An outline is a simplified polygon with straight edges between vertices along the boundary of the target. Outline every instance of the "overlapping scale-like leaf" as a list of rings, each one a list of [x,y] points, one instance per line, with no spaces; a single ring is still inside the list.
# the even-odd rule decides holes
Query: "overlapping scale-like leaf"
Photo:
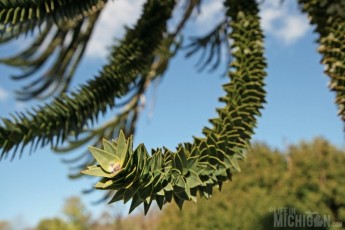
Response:
[[[39,1],[27,0],[23,1],[13,0],[4,0],[0,2],[0,35],[6,33],[13,32],[18,33],[16,32],[24,33],[40,25],[45,21],[52,20],[59,24],[64,24],[69,21],[76,21],[88,16],[96,12],[103,7],[107,0],[45,0]]]
[[[318,41],[320,45],[319,50],[323,57],[321,63],[325,65],[325,72],[330,78],[329,88],[336,93],[336,102],[339,109],[338,114],[345,123],[345,35],[345,2],[341,0],[298,0],[303,10],[310,16],[311,23],[316,24],[316,30],[320,35]]]
[[[234,57],[229,73],[230,83],[223,85],[226,95],[220,99],[225,103],[224,107],[217,109],[219,116],[210,120],[213,127],[204,129],[205,138],[195,138],[193,143],[180,144],[175,152],[165,148],[153,150],[149,155],[144,145],[139,145],[136,149],[132,150],[132,137],[125,139],[122,132],[117,140],[112,142],[113,147],[109,147],[109,141],[105,144],[104,149],[98,152],[105,151],[104,156],[97,167],[101,168],[96,173],[93,165],[82,173],[90,175],[102,174],[108,170],[108,175],[103,177],[94,187],[102,189],[111,190],[116,192],[110,203],[122,200],[126,203],[131,200],[130,212],[143,203],[145,214],[149,209],[152,201],[156,201],[157,205],[162,208],[164,204],[174,200],[181,209],[184,202],[192,200],[196,202],[198,193],[201,197],[210,198],[214,187],[221,188],[222,183],[230,179],[233,171],[240,170],[237,161],[243,158],[251,136],[254,132],[256,117],[265,101],[264,78],[266,74],[264,70],[266,66],[263,54],[263,37],[259,21],[257,5],[255,0],[243,1],[229,0],[225,2],[228,9],[227,14],[230,20],[231,32],[228,37],[233,40],[232,45],[232,53]],[[126,148],[125,161],[121,163],[120,171],[114,174],[109,168],[122,157]],[[89,147],[96,159],[95,148]]]

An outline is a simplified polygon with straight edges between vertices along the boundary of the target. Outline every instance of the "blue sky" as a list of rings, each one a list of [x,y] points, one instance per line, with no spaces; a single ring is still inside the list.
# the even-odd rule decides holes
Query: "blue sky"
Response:
[[[267,94],[267,102],[258,123],[254,140],[263,141],[276,148],[283,148],[302,139],[309,140],[317,136],[323,137],[340,147],[345,147],[343,125],[337,115],[337,109],[334,103],[335,95],[327,90],[328,77],[323,74],[323,68],[320,64],[321,57],[317,52],[316,36],[309,25],[306,16],[300,14],[291,0],[280,6],[273,0],[262,6],[262,22],[266,35],[266,56],[268,60]],[[222,75],[224,68],[210,74],[206,72],[198,73],[194,67],[198,57],[186,59],[181,52],[169,65],[169,71],[156,86],[152,86],[146,96],[146,107],[139,119],[135,143],[143,143],[150,148],[165,146],[172,149],[180,142],[191,141],[193,135],[199,136],[203,127],[208,124],[208,119],[216,116],[215,107],[220,106],[217,98],[223,95],[221,85],[227,81]],[[68,168],[61,161],[62,157],[50,152],[49,147],[35,152],[30,156],[25,152],[21,159],[16,159],[12,162],[6,161],[0,162],[0,181],[1,185],[0,196],[0,220],[16,221],[17,226],[35,225],[39,219],[51,217],[59,215],[65,198],[74,195],[81,195],[81,190],[89,188],[95,181],[90,179],[74,180],[67,180]],[[119,38],[123,31],[122,26],[124,22],[134,23],[143,0],[119,1],[109,2],[108,10],[103,14],[94,37],[87,51],[87,55],[79,69],[73,85],[76,86],[80,82],[95,75],[105,60],[107,48],[115,36]],[[0,117],[9,117],[9,113],[29,107],[32,103],[15,102],[13,90],[20,88],[20,83],[11,81],[9,75],[14,72],[0,64],[0,108]],[[219,20],[217,12],[223,7],[220,0],[207,1],[200,17],[186,27],[189,34],[203,34]],[[104,205],[93,206],[89,204],[101,197],[102,191],[89,195],[83,195],[82,199],[96,217],[106,206]],[[0,46],[0,55],[12,53],[16,46],[22,46],[25,41],[21,40],[9,46]],[[121,203],[112,206],[116,211],[128,210]]]

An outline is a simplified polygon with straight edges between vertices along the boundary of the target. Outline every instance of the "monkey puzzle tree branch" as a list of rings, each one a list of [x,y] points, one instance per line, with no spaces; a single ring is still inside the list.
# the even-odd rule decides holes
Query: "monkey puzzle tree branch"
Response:
[[[11,57],[4,58],[0,58],[0,63],[21,69],[22,73],[11,78],[15,80],[22,80],[33,79],[18,91],[16,92],[18,100],[29,100],[34,98],[39,99],[46,99],[52,96],[58,96],[67,91],[69,84],[84,53],[89,40],[92,34],[93,30],[101,11],[101,10],[86,18],[82,19],[75,23],[67,23],[63,26],[59,27],[50,20],[46,23],[41,33],[37,35],[32,44],[19,53]],[[39,73],[53,57],[54,61],[43,73]],[[40,76],[36,76],[37,72]]]
[[[134,149],[132,137],[126,139],[122,131],[116,141],[103,140],[103,149],[90,147],[90,151],[99,165],[90,166],[82,173],[103,178],[94,186],[99,189],[117,191],[109,203],[121,200],[125,202],[132,200],[130,212],[143,203],[146,214],[151,204],[155,200],[160,208],[166,203],[174,200],[181,209],[184,202],[189,200],[196,201],[197,193],[206,198],[211,198],[213,187],[221,188],[223,182],[231,179],[232,171],[239,170],[237,160],[243,158],[256,124],[256,116],[260,115],[260,111],[265,101],[264,81],[266,64],[263,54],[263,36],[259,21],[257,4],[255,0],[243,1],[227,0],[225,4],[227,8],[227,14],[230,20],[229,26],[232,30],[228,37],[233,40],[232,47],[232,54],[234,58],[230,66],[230,82],[223,86],[226,93],[220,100],[225,103],[224,107],[217,109],[218,117],[210,120],[213,127],[202,130],[206,137],[200,138],[195,138],[193,143],[180,144],[175,152],[165,148],[154,149],[150,155],[143,144]]]
[[[325,72],[330,78],[329,88],[336,93],[336,100],[339,110],[338,114],[345,123],[345,44],[345,2],[340,0],[299,0],[302,10],[310,16],[311,23],[316,24],[316,32],[318,32],[320,36],[318,40],[319,44],[319,51],[323,57],[321,63],[325,65]]]
[[[175,55],[179,48],[179,44],[175,44],[175,38],[169,34],[164,40],[156,52],[155,58],[153,60],[150,68],[138,84],[135,94],[118,109],[120,109],[120,113],[100,126],[93,129],[88,129],[81,133],[80,137],[76,140],[73,136],[69,136],[67,140],[68,144],[69,145],[55,148],[54,151],[59,154],[64,154],[78,149],[83,152],[74,157],[67,159],[63,159],[63,162],[72,165],[69,176],[71,179],[75,179],[79,178],[83,175],[80,171],[88,166],[96,163],[94,159],[85,148],[86,144],[97,147],[101,147],[103,143],[103,139],[110,139],[118,136],[121,130],[123,130],[126,136],[134,135],[135,131],[135,124],[140,112],[146,103],[142,100],[147,89],[153,81],[162,76],[166,70],[170,59]],[[108,191],[98,200],[94,203],[99,203],[107,200],[114,195],[114,191]],[[96,189],[92,188],[83,191],[87,193],[94,191]],[[115,106],[118,107],[119,103]]]
[[[180,49],[181,45],[177,39],[185,25],[193,10],[197,6],[194,0],[191,0],[185,10],[184,15],[177,25],[173,33],[167,34],[159,47],[155,52],[150,69],[145,73],[141,74],[142,78],[136,86],[127,94],[132,94],[129,99],[117,103],[116,106],[119,111],[112,119],[102,124],[98,127],[87,129],[83,131],[78,139],[75,139],[74,135],[70,135],[66,140],[67,144],[66,146],[58,146],[52,149],[59,154],[64,154],[72,151],[79,150],[82,152],[75,156],[68,159],[63,159],[63,162],[73,166],[71,168],[70,178],[79,178],[83,175],[79,171],[87,166],[95,163],[94,159],[85,148],[87,144],[92,146],[101,147],[103,142],[102,139],[110,139],[119,135],[120,130],[123,130],[126,136],[134,135],[136,121],[145,104],[146,103],[140,99],[143,99],[147,89],[152,82],[153,81],[163,76],[169,64],[169,62],[176,54]],[[106,193],[106,197],[110,195]]]
[[[13,116],[13,121],[8,119],[2,119],[4,124],[0,126],[0,148],[2,151],[0,158],[4,157],[13,148],[15,153],[20,144],[23,148],[30,142],[34,148],[39,144],[42,146],[49,144],[56,144],[63,140],[71,133],[78,134],[90,120],[92,123],[98,116],[100,112],[105,113],[107,108],[115,106],[114,98],[124,96],[128,91],[131,85],[135,84],[140,74],[148,69],[150,65],[155,51],[159,46],[163,38],[163,35],[166,30],[166,23],[170,16],[176,1],[171,0],[167,1],[149,0],[144,6],[144,11],[141,18],[138,22],[134,29],[128,29],[125,37],[119,46],[113,48],[112,52],[109,58],[109,64],[104,66],[98,77],[84,85],[77,91],[56,99],[49,105],[38,108],[34,108],[25,115],[22,113]]]
[[[58,24],[62,24],[68,21],[77,21],[94,13],[103,7],[108,0],[43,0],[39,1],[27,0],[25,1],[9,0],[0,2],[0,34],[7,33],[12,31],[16,32],[25,33],[36,28],[44,22],[48,20],[52,20]]]
[[[101,147],[104,139],[109,139],[119,135],[120,130],[124,130],[127,136],[134,134],[135,130],[135,125],[140,111],[142,107],[141,103],[141,99],[149,86],[153,79],[148,77],[140,83],[139,82],[140,86],[137,92],[131,98],[121,109],[120,113],[115,116],[110,120],[103,123],[98,127],[92,129],[88,129],[82,132],[82,138],[74,139],[72,135],[67,139],[73,139],[68,141],[68,146],[55,147],[53,150],[58,154],[64,154],[77,149],[84,149],[85,145],[89,144],[93,146]],[[79,163],[77,167],[72,168],[77,171],[69,175],[70,178],[78,178],[83,175],[79,172],[88,165],[96,163],[94,158],[90,155],[88,151],[86,151],[81,154],[80,155],[69,160],[62,160],[66,163]],[[79,162],[83,160],[83,164]]]

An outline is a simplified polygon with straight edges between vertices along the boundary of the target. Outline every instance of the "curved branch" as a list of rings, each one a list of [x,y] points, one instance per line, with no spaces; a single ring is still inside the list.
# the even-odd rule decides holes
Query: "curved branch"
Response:
[[[325,72],[330,78],[329,88],[336,93],[336,100],[339,110],[338,114],[345,123],[345,36],[344,38],[345,30],[345,2],[338,0],[326,0],[322,1],[318,0],[299,0],[302,10],[310,15],[311,23],[316,24],[316,30],[320,35],[318,41],[320,45],[319,50],[323,57],[321,63],[325,65]]]
[[[229,0],[224,3],[228,6],[227,15],[231,21],[229,25],[232,29],[229,38],[233,40],[232,49],[233,60],[230,66],[230,83],[223,85],[226,95],[220,99],[225,103],[224,107],[217,109],[219,117],[210,120],[213,126],[212,128],[204,128],[205,138],[195,138],[193,143],[180,144],[175,152],[165,148],[154,149],[150,156],[143,143],[133,150],[132,136],[126,140],[125,135],[121,132],[118,139],[112,142],[103,140],[103,149],[90,147],[91,152],[98,164],[87,168],[83,173],[103,178],[95,186],[95,188],[116,192],[110,203],[121,200],[125,202],[132,200],[130,212],[143,203],[146,214],[154,199],[160,208],[166,203],[174,200],[181,209],[184,202],[189,200],[196,201],[197,193],[206,198],[211,198],[213,187],[221,188],[223,182],[231,179],[232,171],[239,170],[237,160],[242,158],[252,135],[256,124],[256,116],[259,115],[265,101],[264,81],[266,64],[263,54],[263,36],[259,21],[257,4],[255,0],[241,1]]]
[[[110,121],[104,123],[99,127],[89,129],[82,133],[81,137],[76,140],[73,135],[67,138],[67,145],[59,147],[59,146],[53,148],[54,151],[59,154],[64,154],[68,152],[83,148],[84,150],[85,145],[102,146],[102,138],[109,139],[119,135],[120,130],[124,130],[126,136],[134,135],[135,131],[135,124],[140,112],[145,105],[144,101],[141,101],[145,94],[147,89],[152,82],[163,76],[169,64],[169,62],[176,54],[181,47],[178,41],[176,41],[189,17],[194,8],[197,6],[194,0],[191,0],[185,10],[184,17],[181,19],[173,33],[167,34],[159,47],[156,51],[149,70],[145,73],[142,73],[142,78],[130,91],[126,96],[126,100],[116,104],[117,109],[121,111],[113,117]],[[85,160],[85,154],[83,153],[79,156],[75,157],[70,160],[62,160],[68,164],[74,164],[78,163],[80,167],[74,167],[71,176],[74,178],[80,178],[80,170],[86,167],[86,166],[94,163],[92,156],[88,155],[87,156],[91,157]],[[76,173],[76,169],[80,169]]]

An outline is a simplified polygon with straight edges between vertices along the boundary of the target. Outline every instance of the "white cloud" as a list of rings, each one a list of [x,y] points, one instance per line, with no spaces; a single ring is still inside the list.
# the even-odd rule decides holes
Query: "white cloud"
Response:
[[[262,26],[265,31],[266,35],[272,35],[276,39],[282,42],[287,45],[291,44],[295,42],[304,36],[305,36],[310,27],[307,17],[299,12],[296,6],[292,5],[292,1],[286,1],[282,4],[277,4],[280,2],[275,0],[276,1],[265,1],[261,8],[261,20]]]
[[[282,28],[278,29],[275,31],[276,35],[277,36],[282,39],[285,43],[289,44],[294,42],[301,38],[305,35],[309,28],[309,24],[304,17],[300,16],[292,15],[294,16],[288,16],[286,17]]]
[[[267,31],[271,31],[274,29],[273,26],[273,21],[278,19],[284,17],[284,14],[282,10],[277,10],[270,8],[262,10],[261,15],[261,24],[264,30]]]
[[[117,0],[115,1],[109,1],[105,7],[102,13],[94,31],[91,39],[89,43],[86,52],[86,56],[94,58],[104,58],[109,52],[109,47],[112,45],[115,38],[119,38],[124,32],[124,25],[128,26],[134,24],[137,20],[140,15],[141,7],[145,0]]]
[[[9,92],[4,89],[0,87],[0,101],[5,101],[9,96]]]
[[[201,5],[200,13],[197,17],[196,22],[198,27],[203,29],[208,28],[221,20],[221,16],[224,8],[223,1],[219,0],[213,0],[205,3]]]

